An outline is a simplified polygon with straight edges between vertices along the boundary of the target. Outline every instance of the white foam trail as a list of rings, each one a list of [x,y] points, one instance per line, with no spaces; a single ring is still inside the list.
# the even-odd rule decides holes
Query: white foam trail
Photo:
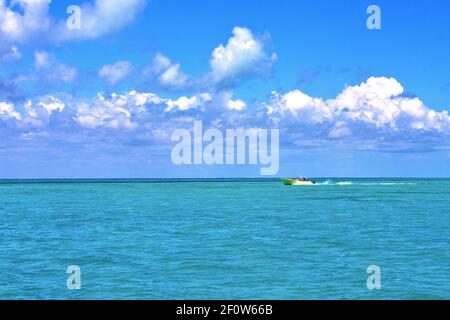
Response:
[[[385,186],[392,185],[414,185],[417,183],[411,182],[358,182],[342,181],[338,182],[334,182],[330,180],[326,180],[328,181],[320,182],[316,183],[316,185],[387,185]]]
[[[414,185],[417,183],[405,182],[378,182],[374,183],[360,183],[363,185]]]

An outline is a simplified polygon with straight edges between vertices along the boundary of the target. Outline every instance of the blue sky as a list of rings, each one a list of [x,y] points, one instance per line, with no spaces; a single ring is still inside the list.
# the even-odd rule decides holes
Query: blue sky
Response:
[[[450,121],[447,111],[450,105],[450,4],[446,1],[268,1],[119,0],[115,1],[86,1],[0,0],[0,135],[0,178],[169,177],[259,176],[259,168],[247,165],[225,166],[174,166],[170,159],[170,132],[179,127],[191,128],[194,119],[203,121],[207,126],[220,128],[280,128],[280,175],[337,176],[450,176]],[[81,30],[67,30],[67,7],[72,4],[81,5]],[[366,8],[373,3],[381,8],[381,30],[368,30]]]

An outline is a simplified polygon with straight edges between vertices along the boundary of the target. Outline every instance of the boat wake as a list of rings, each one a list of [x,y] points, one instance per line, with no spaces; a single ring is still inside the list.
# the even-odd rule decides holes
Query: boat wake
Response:
[[[363,185],[414,185],[417,183],[409,182],[378,182],[374,183],[360,183]]]
[[[411,182],[366,182],[352,181],[354,182],[348,181],[339,181],[337,182],[329,180],[325,180],[327,181],[315,183],[317,184],[315,185],[337,185],[341,186],[358,185],[377,185],[381,186],[398,185],[414,185],[417,183]]]
[[[350,185],[354,183],[350,182],[334,182],[330,180],[326,180],[328,181],[320,182],[316,183],[316,185]]]

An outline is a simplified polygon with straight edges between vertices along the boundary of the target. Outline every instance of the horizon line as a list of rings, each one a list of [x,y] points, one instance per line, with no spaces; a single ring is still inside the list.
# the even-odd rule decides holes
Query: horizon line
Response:
[[[247,177],[242,177],[138,177],[140,178],[132,177],[95,177],[83,178],[79,177],[77,178],[73,177],[59,178],[0,178],[0,181],[36,181],[43,180],[50,181],[79,180],[149,180],[225,180],[237,180],[241,179],[252,180],[273,180],[287,178],[294,178],[286,176],[268,177]],[[441,176],[443,177],[435,176],[329,176],[331,177],[324,176],[320,177],[307,177],[310,179],[450,179],[450,176]]]

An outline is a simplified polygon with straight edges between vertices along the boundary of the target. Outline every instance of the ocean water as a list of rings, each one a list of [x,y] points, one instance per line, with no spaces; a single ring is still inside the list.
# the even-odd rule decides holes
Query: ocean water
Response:
[[[320,179],[316,186],[283,186],[279,180],[185,180],[171,181],[149,180],[72,181],[0,181],[0,299],[450,299],[450,179]],[[66,268],[75,264],[81,268],[81,290],[68,290]],[[369,290],[366,286],[368,265],[378,265],[381,270],[381,289]]]

